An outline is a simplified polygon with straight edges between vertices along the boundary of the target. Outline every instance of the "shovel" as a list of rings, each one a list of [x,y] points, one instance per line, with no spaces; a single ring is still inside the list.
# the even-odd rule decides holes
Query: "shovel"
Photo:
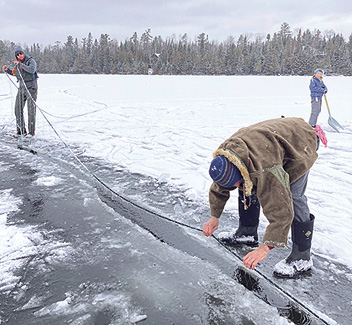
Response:
[[[324,93],[324,97],[328,111],[329,115],[328,123],[332,128],[338,132],[339,132],[338,128],[344,129],[343,128],[331,115],[327,99],[326,95]]]

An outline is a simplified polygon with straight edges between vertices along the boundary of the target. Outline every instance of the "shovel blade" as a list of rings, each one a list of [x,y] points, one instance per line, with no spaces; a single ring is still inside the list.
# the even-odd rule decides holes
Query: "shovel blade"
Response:
[[[338,128],[344,129],[343,128],[335,119],[330,116],[328,120],[328,124],[335,130],[338,132],[339,132]]]

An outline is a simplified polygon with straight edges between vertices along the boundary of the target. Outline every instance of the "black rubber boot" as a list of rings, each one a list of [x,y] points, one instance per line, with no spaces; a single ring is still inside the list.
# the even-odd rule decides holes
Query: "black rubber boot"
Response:
[[[292,238],[293,244],[291,254],[285,259],[276,264],[274,270],[274,275],[281,277],[290,278],[294,278],[303,273],[308,271],[312,268],[313,264],[310,254],[314,223],[315,216],[310,213],[310,221],[306,222],[301,222],[294,220],[291,227]]]
[[[260,205],[256,195],[252,195],[245,200],[249,209],[245,210],[244,205],[243,192],[239,190],[238,204],[239,218],[239,226],[235,233],[228,233],[219,237],[224,244],[232,246],[244,245],[251,246],[258,246],[258,235],[257,231],[259,220],[260,209]]]

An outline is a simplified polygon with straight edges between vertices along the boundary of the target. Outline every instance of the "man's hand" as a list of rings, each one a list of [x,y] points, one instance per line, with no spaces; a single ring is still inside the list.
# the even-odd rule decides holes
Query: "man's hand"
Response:
[[[16,65],[20,64],[19,63],[19,61],[14,61],[13,63]]]
[[[218,229],[219,222],[219,218],[213,217],[213,216],[204,224],[203,229],[203,234],[206,236],[212,236],[213,232]]]
[[[2,68],[4,71],[8,69],[6,65],[5,64]]]
[[[257,264],[267,258],[268,254],[270,250],[268,246],[263,244],[260,247],[249,253],[243,258],[243,262],[246,267],[253,270]]]

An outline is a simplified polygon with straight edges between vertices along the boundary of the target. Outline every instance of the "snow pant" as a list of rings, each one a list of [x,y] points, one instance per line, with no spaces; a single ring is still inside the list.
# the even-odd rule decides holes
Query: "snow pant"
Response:
[[[308,122],[311,126],[315,127],[317,124],[318,117],[321,111],[322,101],[322,99],[315,98],[311,100],[311,114]]]
[[[289,186],[292,194],[294,213],[294,221],[302,223],[309,222],[311,219],[307,201],[307,197],[305,195],[307,184],[309,172],[308,172]],[[256,231],[259,221],[260,205],[257,197],[254,193],[249,197],[246,198],[247,200],[248,209],[245,211],[244,206],[243,191],[239,190],[238,204],[239,222],[239,229],[242,227],[249,227]],[[243,234],[244,235],[253,235],[251,234]]]
[[[305,195],[307,184],[309,172],[303,175],[303,176],[293,183],[290,186],[293,201],[294,213],[294,220],[296,220],[300,222],[306,222],[310,221],[310,212],[308,207],[307,198]]]
[[[310,251],[312,239],[314,224],[314,215],[310,214],[305,193],[307,185],[308,177],[309,172],[306,173],[294,183],[290,187],[292,195],[293,200],[294,212],[294,219],[291,226],[291,235],[293,244],[291,253],[286,260],[288,264],[293,261],[300,260],[310,260]]]
[[[36,106],[35,102],[37,99],[37,89],[28,88],[30,96],[25,88],[20,87],[17,94],[15,104],[15,111],[17,130],[17,134],[26,134],[26,130],[24,118],[24,107],[27,101],[28,113],[28,132],[34,136],[35,131],[36,113]]]

